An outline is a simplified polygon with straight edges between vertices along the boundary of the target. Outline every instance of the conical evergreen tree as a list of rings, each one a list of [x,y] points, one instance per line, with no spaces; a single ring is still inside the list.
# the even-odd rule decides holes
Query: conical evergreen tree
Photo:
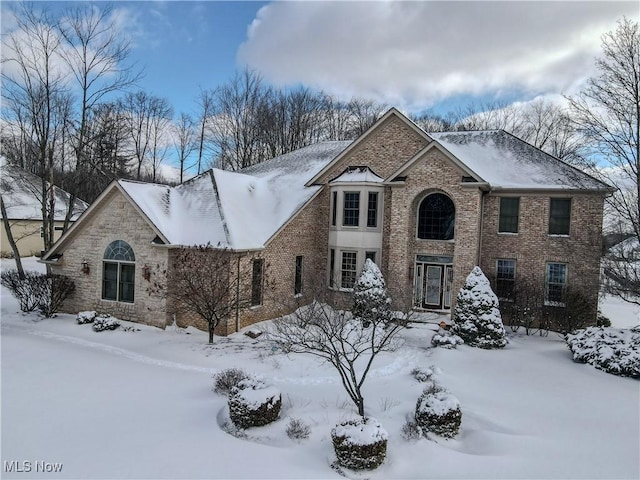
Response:
[[[476,266],[467,278],[457,297],[452,330],[458,335],[469,345],[487,349],[504,347],[506,343],[505,332],[500,313],[498,299],[492,290],[488,280],[480,268]]]
[[[354,317],[361,320],[365,325],[370,322],[378,323],[381,320],[385,322],[390,320],[392,316],[391,307],[391,299],[387,292],[385,282],[381,272],[377,265],[371,259],[367,259],[364,265],[361,273],[354,286],[354,304],[352,312]]]

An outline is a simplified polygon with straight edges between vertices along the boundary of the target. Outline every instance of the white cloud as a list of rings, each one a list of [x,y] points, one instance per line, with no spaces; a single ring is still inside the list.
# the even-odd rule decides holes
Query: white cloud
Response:
[[[343,97],[354,95],[369,96],[405,108],[425,107],[452,95],[493,95],[512,92],[522,92],[531,96],[543,94],[574,93],[593,72],[593,58],[599,54],[602,34],[616,28],[616,21],[624,16],[637,17],[637,2],[277,2],[262,8],[248,30],[247,39],[238,50],[238,61],[258,70],[269,80],[282,85],[304,83]]]

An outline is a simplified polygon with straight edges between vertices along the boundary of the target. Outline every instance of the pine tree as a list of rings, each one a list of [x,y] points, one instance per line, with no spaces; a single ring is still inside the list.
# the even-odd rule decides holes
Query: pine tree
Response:
[[[502,321],[497,297],[492,290],[488,280],[480,268],[476,266],[467,278],[457,297],[454,318],[453,332],[460,336],[469,345],[488,349],[495,348],[503,348],[506,344],[505,331]]]
[[[365,325],[372,321],[376,323],[380,320],[387,322],[392,318],[391,305],[391,299],[387,292],[385,282],[381,272],[377,265],[371,259],[367,259],[364,265],[361,273],[354,286],[354,305],[352,311],[354,318],[361,320]]]

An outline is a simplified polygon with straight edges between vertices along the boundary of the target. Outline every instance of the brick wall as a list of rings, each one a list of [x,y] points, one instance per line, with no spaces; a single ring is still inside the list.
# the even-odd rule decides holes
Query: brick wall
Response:
[[[66,275],[73,279],[76,285],[75,293],[65,300],[63,312],[74,313],[85,310],[93,310],[111,314],[121,319],[139,322],[163,328],[171,321],[165,312],[163,300],[157,295],[148,292],[152,280],[163,282],[164,276],[160,273],[166,269],[167,249],[150,246],[156,234],[148,224],[118,190],[114,189],[91,215],[83,220],[81,232],[74,232],[74,237],[68,239],[62,251],[61,265],[52,267],[52,272]],[[131,246],[136,258],[134,303],[128,303],[102,300],[102,262],[107,245],[116,240],[123,240]],[[150,267],[151,275],[150,282],[143,278],[142,267],[145,263]],[[89,274],[82,273],[82,263],[85,259],[88,263],[90,270]]]

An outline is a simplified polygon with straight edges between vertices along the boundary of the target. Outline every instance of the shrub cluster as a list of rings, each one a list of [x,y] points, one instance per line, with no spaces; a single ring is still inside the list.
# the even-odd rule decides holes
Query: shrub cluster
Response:
[[[113,330],[117,329],[120,325],[116,318],[110,316],[106,314],[100,314],[95,317],[92,325],[92,329],[96,332],[99,332],[107,330]]]
[[[273,422],[278,419],[282,403],[280,392],[274,387],[268,386],[261,380],[254,378],[247,378],[239,382],[236,386],[232,388],[229,396],[228,403],[230,417],[235,426],[243,429],[253,427],[263,426]]]
[[[239,382],[250,378],[250,375],[243,370],[238,368],[229,368],[219,372],[213,376],[214,383],[213,388],[214,392],[221,395],[228,396],[231,392],[232,388],[237,386]]]
[[[19,301],[21,311],[30,312],[37,309],[44,317],[49,318],[59,311],[65,299],[75,291],[75,284],[69,277],[55,274],[43,274],[31,271],[26,271],[21,276],[17,270],[13,269],[0,273],[0,283],[12,293]]]
[[[621,329],[601,327],[590,327],[565,336],[565,340],[573,355],[575,361],[588,363],[606,372],[621,376],[640,377],[640,325],[631,329]]]
[[[77,314],[76,319],[77,324],[81,325],[84,324],[88,324],[93,323],[96,318],[98,315],[96,311],[82,311]]]
[[[331,431],[331,437],[338,464],[343,467],[355,470],[373,470],[382,464],[386,456],[388,434],[376,419],[369,417],[358,417],[358,418],[342,422],[334,427]]]
[[[441,330],[435,334],[432,338],[431,342],[432,346],[436,347],[440,347],[450,349],[456,348],[459,345],[464,343],[464,340],[460,336],[450,332],[446,330]]]
[[[426,388],[418,399],[416,406],[415,419],[417,426],[421,428],[422,432],[431,432],[443,437],[452,438],[458,434],[461,423],[462,413],[458,399],[441,387],[433,383]]]

